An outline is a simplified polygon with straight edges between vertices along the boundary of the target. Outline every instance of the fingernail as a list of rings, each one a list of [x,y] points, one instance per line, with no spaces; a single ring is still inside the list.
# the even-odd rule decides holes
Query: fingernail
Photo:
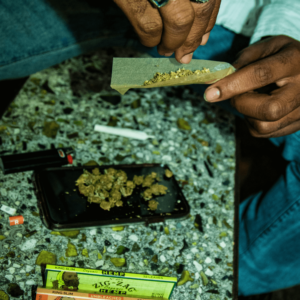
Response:
[[[172,53],[165,53],[164,56],[169,56],[173,55],[173,51]]]
[[[182,57],[182,59],[180,61],[181,63],[186,64],[190,63],[191,59],[192,61],[193,53],[189,53],[191,54],[188,54]]]
[[[220,96],[220,90],[217,88],[210,88],[212,89],[208,89],[204,95],[205,102],[206,101],[210,101],[217,100]]]

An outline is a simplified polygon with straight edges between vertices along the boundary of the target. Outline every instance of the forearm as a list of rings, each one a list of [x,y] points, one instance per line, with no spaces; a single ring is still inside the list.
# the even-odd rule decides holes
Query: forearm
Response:
[[[258,41],[263,37],[268,36],[272,36],[285,35],[300,41],[300,19],[299,15],[300,9],[300,0],[288,0],[284,1],[274,0],[271,3],[263,7],[262,11],[258,20],[257,25],[251,39],[250,44],[252,44]]]

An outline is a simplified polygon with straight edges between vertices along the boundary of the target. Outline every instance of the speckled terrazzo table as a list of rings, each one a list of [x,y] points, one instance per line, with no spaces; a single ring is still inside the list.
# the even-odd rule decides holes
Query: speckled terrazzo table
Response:
[[[203,101],[188,88],[167,88],[130,91],[121,97],[109,89],[110,73],[112,56],[139,55],[129,50],[111,49],[69,60],[59,65],[35,74],[30,77],[0,122],[0,155],[47,149],[54,147],[73,147],[76,152],[75,166],[86,164],[104,164],[158,163],[167,164],[179,182],[191,208],[190,216],[186,220],[154,224],[148,227],[134,225],[121,228],[105,228],[66,232],[52,232],[43,226],[39,216],[32,178],[32,171],[7,175],[0,174],[0,206],[5,205],[16,209],[16,215],[23,215],[25,220],[23,225],[9,226],[7,213],[0,211],[0,299],[8,299],[7,293],[11,299],[30,299],[32,285],[42,284],[40,263],[49,262],[62,265],[111,270],[180,277],[184,270],[189,271],[191,280],[176,288],[171,300],[196,299],[232,299],[233,273],[233,240],[235,151],[234,118],[222,110]],[[155,135],[155,139],[140,141],[93,132],[94,124],[133,128]],[[118,268],[110,260],[116,257],[126,258],[126,266]],[[201,220],[202,226],[195,226],[195,218]]]

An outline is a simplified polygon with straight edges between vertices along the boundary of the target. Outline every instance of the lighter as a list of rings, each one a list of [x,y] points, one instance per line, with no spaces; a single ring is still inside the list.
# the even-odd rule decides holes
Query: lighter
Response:
[[[0,167],[4,174],[8,174],[13,173],[41,169],[51,167],[59,167],[63,165],[72,164],[75,153],[72,148],[61,148],[57,149],[54,149],[42,151],[9,155],[0,157]]]

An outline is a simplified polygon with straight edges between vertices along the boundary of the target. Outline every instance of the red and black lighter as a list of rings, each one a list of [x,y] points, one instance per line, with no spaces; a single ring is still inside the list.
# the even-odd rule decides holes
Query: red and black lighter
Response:
[[[42,151],[9,155],[0,157],[0,167],[5,175],[7,174],[32,170],[42,169],[52,167],[58,167],[69,164],[73,164],[73,159],[75,156],[75,151],[71,148],[61,148],[57,149],[54,149]]]

